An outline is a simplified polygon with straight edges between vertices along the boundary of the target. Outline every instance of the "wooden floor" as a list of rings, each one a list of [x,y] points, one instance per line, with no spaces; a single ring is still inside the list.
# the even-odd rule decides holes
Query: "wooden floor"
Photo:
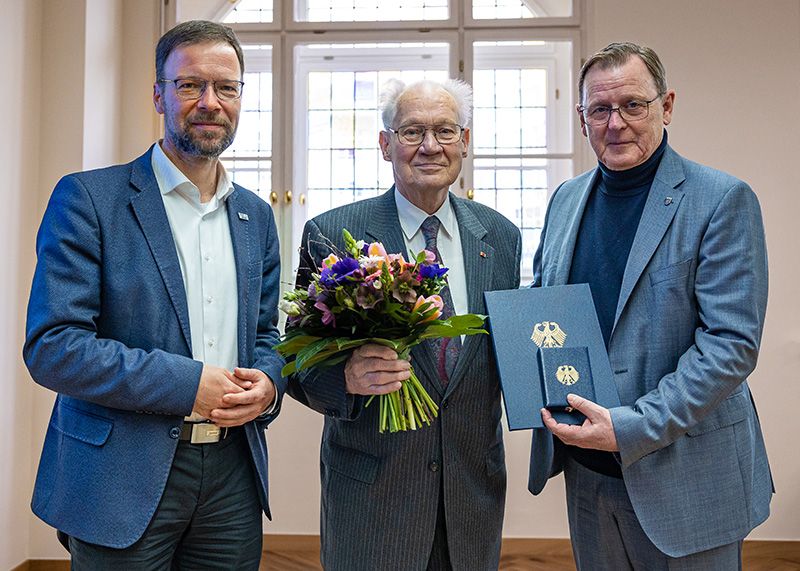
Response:
[[[575,568],[568,539],[506,539],[503,543],[500,566],[500,571],[574,571]],[[265,536],[265,552],[259,571],[303,571],[320,570],[318,538],[311,536]],[[800,541],[746,541],[743,550],[744,567],[745,571],[800,571]]]
[[[568,540],[562,539],[504,539],[500,567],[500,571],[574,571],[574,564]],[[319,561],[319,545],[317,536],[282,536],[270,535],[265,537],[265,550],[259,570],[264,571],[311,571],[322,570]],[[743,554],[745,571],[800,571],[800,541],[745,541]],[[32,560],[15,567],[13,571],[69,571],[69,562],[65,560]],[[412,571],[400,569],[396,571]]]

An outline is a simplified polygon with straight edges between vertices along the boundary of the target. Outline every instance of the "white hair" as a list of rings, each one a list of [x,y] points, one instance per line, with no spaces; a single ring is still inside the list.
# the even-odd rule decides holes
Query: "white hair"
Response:
[[[423,80],[407,85],[403,81],[396,79],[390,79],[384,84],[380,97],[380,105],[384,128],[391,128],[397,112],[398,104],[403,95],[412,90],[418,90],[429,93],[444,90],[455,100],[459,124],[463,127],[468,127],[471,120],[472,111],[473,91],[470,85],[462,80],[454,79],[448,79],[442,82],[430,80]]]

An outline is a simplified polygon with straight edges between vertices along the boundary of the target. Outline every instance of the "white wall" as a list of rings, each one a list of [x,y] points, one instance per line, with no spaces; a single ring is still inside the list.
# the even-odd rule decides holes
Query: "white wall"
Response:
[[[38,149],[41,55],[41,1],[14,2],[3,0],[0,4],[0,67],[3,71],[4,128],[0,143],[0,170],[3,180],[0,190],[0,242],[3,248],[3,270],[0,274],[0,376],[3,380],[0,414],[4,428],[0,432],[0,527],[0,569],[9,569],[28,558],[32,458],[37,455],[38,444],[31,436],[32,389],[21,359],[25,310],[29,280],[33,265],[32,257],[34,232],[39,219],[38,198]]]
[[[796,163],[800,157],[800,114],[797,110],[800,91],[800,0],[772,0],[763,3],[744,0],[645,2],[638,0],[604,0],[589,2],[588,54],[613,41],[630,40],[650,46],[658,52],[667,70],[668,82],[677,92],[673,122],[669,128],[670,144],[679,152],[693,160],[727,171],[750,183],[761,203],[767,234],[770,275],[770,292],[767,318],[759,364],[751,379],[751,386],[761,418],[777,493],[773,498],[771,518],[750,536],[759,539],[800,539],[800,460],[794,428],[800,402],[800,305],[797,301],[797,284],[800,279],[797,232],[800,200]]]
[[[0,568],[10,567],[25,558],[65,557],[51,530],[28,513],[30,491],[53,396],[33,385],[19,363],[25,307],[32,269],[33,235],[51,188],[61,174],[88,166],[134,158],[159,136],[159,120],[152,110],[153,50],[159,31],[159,1],[115,0],[110,7],[99,0],[2,0],[4,16],[0,25],[0,54],[8,77],[18,78],[6,93],[8,123],[0,152],[5,178],[0,230],[11,269],[0,280],[0,365],[11,388],[0,402],[0,415],[18,430],[0,435],[0,454],[14,461],[0,467],[0,517],[7,532],[0,536]],[[669,131],[671,144],[686,157],[728,171],[750,182],[761,200],[768,236],[771,279],[770,303],[761,360],[751,382],[763,423],[778,493],[773,502],[773,516],[752,535],[757,539],[800,539],[800,462],[791,421],[800,398],[797,377],[800,366],[800,317],[794,291],[800,278],[795,235],[800,198],[793,168],[800,152],[797,99],[800,95],[800,0],[771,0],[766,4],[742,0],[675,0],[668,4],[627,0],[587,0],[585,56],[613,41],[632,40],[655,47],[666,65],[670,85],[677,90],[676,111]],[[268,533],[318,533],[318,447],[321,418],[289,400],[281,418],[269,430],[273,513],[276,520],[265,528]],[[509,537],[567,537],[562,479],[552,481],[541,496],[534,498],[526,490],[529,434],[516,432],[507,436],[509,483],[505,535]],[[108,99],[106,107],[86,106],[97,84]],[[107,74],[83,67],[97,65],[98,56]],[[108,48],[105,55],[85,51]]]

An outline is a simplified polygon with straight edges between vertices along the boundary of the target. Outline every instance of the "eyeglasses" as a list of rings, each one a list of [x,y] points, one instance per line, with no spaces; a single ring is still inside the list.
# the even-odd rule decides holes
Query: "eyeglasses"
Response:
[[[399,142],[404,145],[413,146],[421,145],[425,137],[426,131],[431,131],[436,141],[442,145],[455,143],[461,140],[463,131],[463,127],[456,124],[449,124],[431,125],[414,124],[401,127],[396,130],[388,127],[387,130],[396,134]]]
[[[213,85],[214,92],[217,98],[223,101],[232,101],[240,98],[242,94],[243,82],[234,80],[208,80],[190,77],[188,78],[166,79],[159,79],[158,81],[164,83],[173,83],[178,97],[184,100],[197,100],[203,95],[209,83]]]
[[[584,119],[588,124],[600,126],[608,123],[613,112],[618,112],[621,118],[627,122],[632,122],[645,119],[649,114],[649,105],[664,95],[659,94],[650,101],[632,100],[620,106],[615,107],[611,107],[604,105],[599,105],[587,107],[582,106],[578,109],[583,115]]]

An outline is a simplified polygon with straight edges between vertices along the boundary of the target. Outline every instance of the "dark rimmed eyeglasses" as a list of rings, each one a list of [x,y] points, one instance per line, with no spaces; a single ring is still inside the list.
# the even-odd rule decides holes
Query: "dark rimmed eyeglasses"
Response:
[[[232,101],[240,98],[242,94],[242,89],[245,82],[234,80],[207,80],[199,78],[187,77],[188,78],[166,79],[157,80],[162,83],[172,83],[179,98],[186,100],[195,100],[201,98],[205,91],[209,83],[213,86],[214,92],[217,98],[223,101]]]
[[[427,131],[431,131],[436,141],[442,145],[455,143],[461,140],[464,128],[457,124],[447,124],[431,125],[413,124],[400,127],[397,129],[387,128],[388,131],[395,133],[400,143],[404,145],[415,146],[422,144]]]
[[[613,112],[619,113],[620,117],[627,122],[632,122],[645,119],[649,114],[649,106],[665,94],[661,93],[649,101],[637,100],[632,100],[622,105],[615,107],[604,105],[595,105],[587,107],[582,106],[578,109],[588,124],[600,126],[608,123]]]

